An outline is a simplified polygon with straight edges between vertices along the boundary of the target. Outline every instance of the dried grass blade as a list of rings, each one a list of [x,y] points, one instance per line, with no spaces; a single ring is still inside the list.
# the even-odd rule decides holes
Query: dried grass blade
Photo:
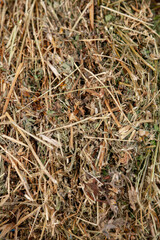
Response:
[[[21,171],[20,171],[15,163],[11,157],[8,158],[11,160],[12,164],[16,171],[25,189],[31,201],[34,201],[32,196],[29,190],[29,186],[25,177],[23,176]]]
[[[40,57],[42,62],[44,75],[45,75],[45,66],[43,57],[40,47],[40,45],[37,38],[35,29],[34,24],[33,17],[32,19],[32,23],[33,33],[35,40],[35,42],[37,46],[38,52],[39,50]]]
[[[16,72],[15,76],[12,82],[10,90],[8,94],[7,99],[4,106],[2,114],[4,114],[5,113],[9,103],[11,95],[13,91],[15,84],[20,73],[23,65],[23,63],[21,63],[18,68]]]
[[[0,18],[1,16],[0,23],[1,26],[0,31],[0,39],[1,37],[4,26],[5,18],[7,9],[6,4],[5,2],[4,5],[2,12],[1,10],[1,13]]]
[[[43,135],[39,135],[43,138],[42,139],[48,142],[58,148],[62,147],[61,146],[61,144],[59,142],[52,138],[50,138],[42,134]]]
[[[154,71],[155,71],[155,68],[152,66],[139,55],[137,51],[136,53],[136,49],[135,51],[134,47],[131,46],[131,44],[129,44],[128,40],[125,38],[120,30],[117,30],[122,39],[125,41],[135,55],[147,66]]]
[[[139,22],[145,25],[146,27],[147,23],[149,25],[153,25],[151,24],[150,24],[142,20],[135,17],[133,17],[129,15],[122,13],[113,9],[109,8],[105,6],[101,6],[102,8],[115,13],[120,15],[131,19]]]
[[[3,239],[1,238],[5,237],[5,235],[13,229],[15,225],[15,223],[11,222],[13,223],[6,224],[1,227],[0,228],[1,230],[2,228],[2,231],[0,235],[0,239]]]
[[[30,6],[29,15],[26,16],[25,22],[24,33],[23,40],[21,46],[20,51],[17,62],[16,69],[19,64],[21,60],[22,55],[25,42],[27,34],[28,30],[27,32],[30,22],[30,21],[33,11],[36,0],[34,0],[34,3],[33,1],[31,8]],[[28,1],[27,2],[28,4]]]
[[[11,121],[7,123],[14,125],[13,126],[17,129],[19,129],[19,131],[23,132],[28,135],[32,137],[43,144],[51,149],[53,149],[53,147],[52,146],[48,144],[44,141],[32,134],[28,132],[16,124],[7,112],[6,114],[7,116],[10,120]],[[39,135],[41,135],[40,133]],[[27,146],[28,148],[28,145]]]
[[[116,124],[120,129],[121,125],[117,119],[109,105],[108,101],[105,99],[105,103],[108,109],[111,114],[111,115],[114,120]]]
[[[23,217],[17,222],[15,226],[18,226],[30,217],[35,213],[38,211],[40,211],[38,210],[42,207],[40,206],[38,207],[33,211],[27,215]]]
[[[77,20],[72,28],[71,32],[69,36],[70,38],[72,34],[79,22],[83,16],[86,11],[91,5],[91,3],[92,5],[91,0],[86,6],[84,10],[82,12]]]
[[[46,169],[42,162],[41,161],[33,148],[31,143],[27,138],[24,133],[19,129],[21,128],[17,128],[17,129],[20,133],[28,145],[28,146],[30,149],[32,153],[39,165],[43,173],[45,173],[50,179],[54,184],[57,184],[57,182],[50,174]],[[13,122],[14,122],[13,120],[8,113],[6,114],[9,119]]]
[[[9,157],[10,158],[8,159],[4,156],[2,155],[4,154],[1,154],[4,159],[8,162],[10,162],[9,159],[13,159],[14,159],[14,161],[18,163],[18,165],[25,171],[23,172],[27,172],[26,173],[30,178],[31,176],[27,170],[25,168],[21,162],[15,157],[7,150],[0,145],[0,147]]]
[[[21,165],[23,164],[19,162],[18,159],[17,159],[10,153],[1,146],[0,146],[3,151],[5,151],[8,156],[9,159],[12,164],[12,165],[15,169],[18,175],[21,180],[21,181],[24,186],[24,188],[25,188],[28,195],[31,200],[33,201],[32,195],[31,194],[29,190],[29,186],[26,179],[25,181],[23,176],[22,175],[22,174],[15,163],[15,161],[18,162],[18,163],[27,174],[30,175],[25,169],[23,165]]]
[[[91,4],[90,9],[89,13],[90,11],[90,20],[92,29],[94,29],[94,0],[90,0]]]
[[[75,126],[79,124],[90,120],[94,120],[94,117],[102,114],[107,113],[105,112],[97,114],[95,116],[91,116],[76,122],[66,125],[59,127],[49,130],[45,131],[41,133],[36,134],[39,135],[52,132],[62,129],[69,128],[73,126]]]
[[[7,201],[10,196],[8,195],[4,196],[3,196],[2,200],[0,202],[0,207],[2,207],[6,201]]]
[[[157,157],[158,155],[159,147],[160,133],[158,136],[157,144],[154,157],[153,162],[152,170],[151,175],[151,182],[153,183],[155,175],[155,170]]]
[[[32,227],[30,231],[30,233],[28,237],[29,240],[30,238],[30,237],[33,231],[33,229],[35,225],[35,223],[36,221],[41,208],[40,206],[37,211],[36,215],[34,219],[34,221],[32,225]]]
[[[60,79],[60,75],[55,67],[48,61],[46,62],[49,67],[51,70],[55,75],[58,79]]]
[[[12,142],[16,143],[23,146],[28,147],[27,145],[20,141],[8,136],[3,134],[3,135],[0,136],[4,138],[5,138],[11,141]],[[10,121],[10,123],[11,123],[11,122]]]
[[[73,127],[71,125],[70,130],[70,140],[69,145],[70,149],[74,149],[73,144]]]
[[[119,103],[118,103],[116,99],[112,93],[105,85],[100,79],[89,70],[86,68],[84,69],[91,74],[98,82],[100,82],[101,85],[104,86],[104,87],[106,90],[110,95],[119,109],[127,121],[131,124],[131,123],[125,114],[122,108]]]

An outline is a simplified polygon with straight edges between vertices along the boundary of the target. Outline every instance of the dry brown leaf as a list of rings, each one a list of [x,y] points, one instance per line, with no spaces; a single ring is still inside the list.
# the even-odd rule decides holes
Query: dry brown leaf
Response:
[[[108,188],[109,190],[116,194],[120,193],[119,192],[119,189],[113,186],[112,186]]]
[[[70,113],[69,116],[69,120],[72,121],[79,121],[80,119],[76,116],[74,112],[72,113]]]
[[[127,126],[126,126],[120,129],[119,131],[120,137],[122,140],[126,138],[129,134],[130,134],[135,130],[129,125]]]
[[[132,188],[128,190],[129,199],[131,207],[134,211],[136,210],[136,206],[135,205],[137,202],[137,193],[133,186],[130,187]]]
[[[103,143],[100,147],[100,152],[99,157],[100,155],[99,160],[99,167],[101,170],[102,167],[105,155],[106,148],[105,147],[106,144],[104,140]]]
[[[122,156],[119,160],[121,164],[127,165],[129,160],[131,159],[130,153],[129,155],[127,152],[125,152],[123,158]]]
[[[126,126],[119,129],[119,134],[124,135],[125,134],[130,130],[131,126],[129,125]]]
[[[114,219],[109,220],[107,224],[106,223],[104,228],[107,230],[114,229],[118,227],[122,227],[120,226],[124,225],[125,221],[121,218],[117,218],[117,219],[114,220]]]
[[[143,130],[144,129],[139,129],[138,132],[139,136],[142,136],[140,137],[145,136],[147,136],[145,137],[149,136],[149,131]]]
[[[103,95],[92,90],[88,89],[85,90],[85,91],[96,97],[101,98],[103,97]]]

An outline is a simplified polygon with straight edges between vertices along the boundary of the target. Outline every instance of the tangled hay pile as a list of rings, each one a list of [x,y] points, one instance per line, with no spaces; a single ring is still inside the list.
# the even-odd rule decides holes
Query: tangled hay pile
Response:
[[[160,159],[159,154],[160,126],[159,122],[160,114],[159,104],[160,98],[159,58],[160,36],[158,32],[158,15],[160,7],[155,1],[133,0],[100,0],[94,1],[66,0],[60,1],[42,0],[12,1],[7,0],[0,3],[0,131],[0,239],[41,239],[55,239],[59,240],[90,239],[96,240],[107,239],[115,240],[126,239],[130,240],[139,239],[158,239],[160,227],[159,219],[160,213]]]

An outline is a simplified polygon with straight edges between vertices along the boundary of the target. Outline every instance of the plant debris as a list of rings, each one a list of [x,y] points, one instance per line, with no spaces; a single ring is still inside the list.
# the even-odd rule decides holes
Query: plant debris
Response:
[[[159,75],[160,63],[160,35],[158,22],[160,14],[160,8],[157,1],[138,0],[134,1],[112,0],[63,1],[39,0],[17,1],[1,0],[0,5],[0,135],[0,239],[58,239],[63,240],[86,239],[125,239],[129,240],[140,239],[158,239],[160,235],[160,224],[159,220],[160,212],[160,128],[160,79]]]

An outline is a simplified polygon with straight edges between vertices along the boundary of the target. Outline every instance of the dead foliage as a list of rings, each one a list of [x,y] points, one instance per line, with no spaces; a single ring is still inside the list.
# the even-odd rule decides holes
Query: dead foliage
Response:
[[[160,36],[158,30],[158,23],[159,5],[156,1],[134,0],[111,0],[63,1],[39,0],[16,1],[3,0],[0,3],[0,138],[0,239],[62,239],[118,239],[159,239],[160,225],[159,219],[160,213],[160,173],[159,140],[160,127],[159,120],[160,114],[159,105],[160,97],[159,58]]]

